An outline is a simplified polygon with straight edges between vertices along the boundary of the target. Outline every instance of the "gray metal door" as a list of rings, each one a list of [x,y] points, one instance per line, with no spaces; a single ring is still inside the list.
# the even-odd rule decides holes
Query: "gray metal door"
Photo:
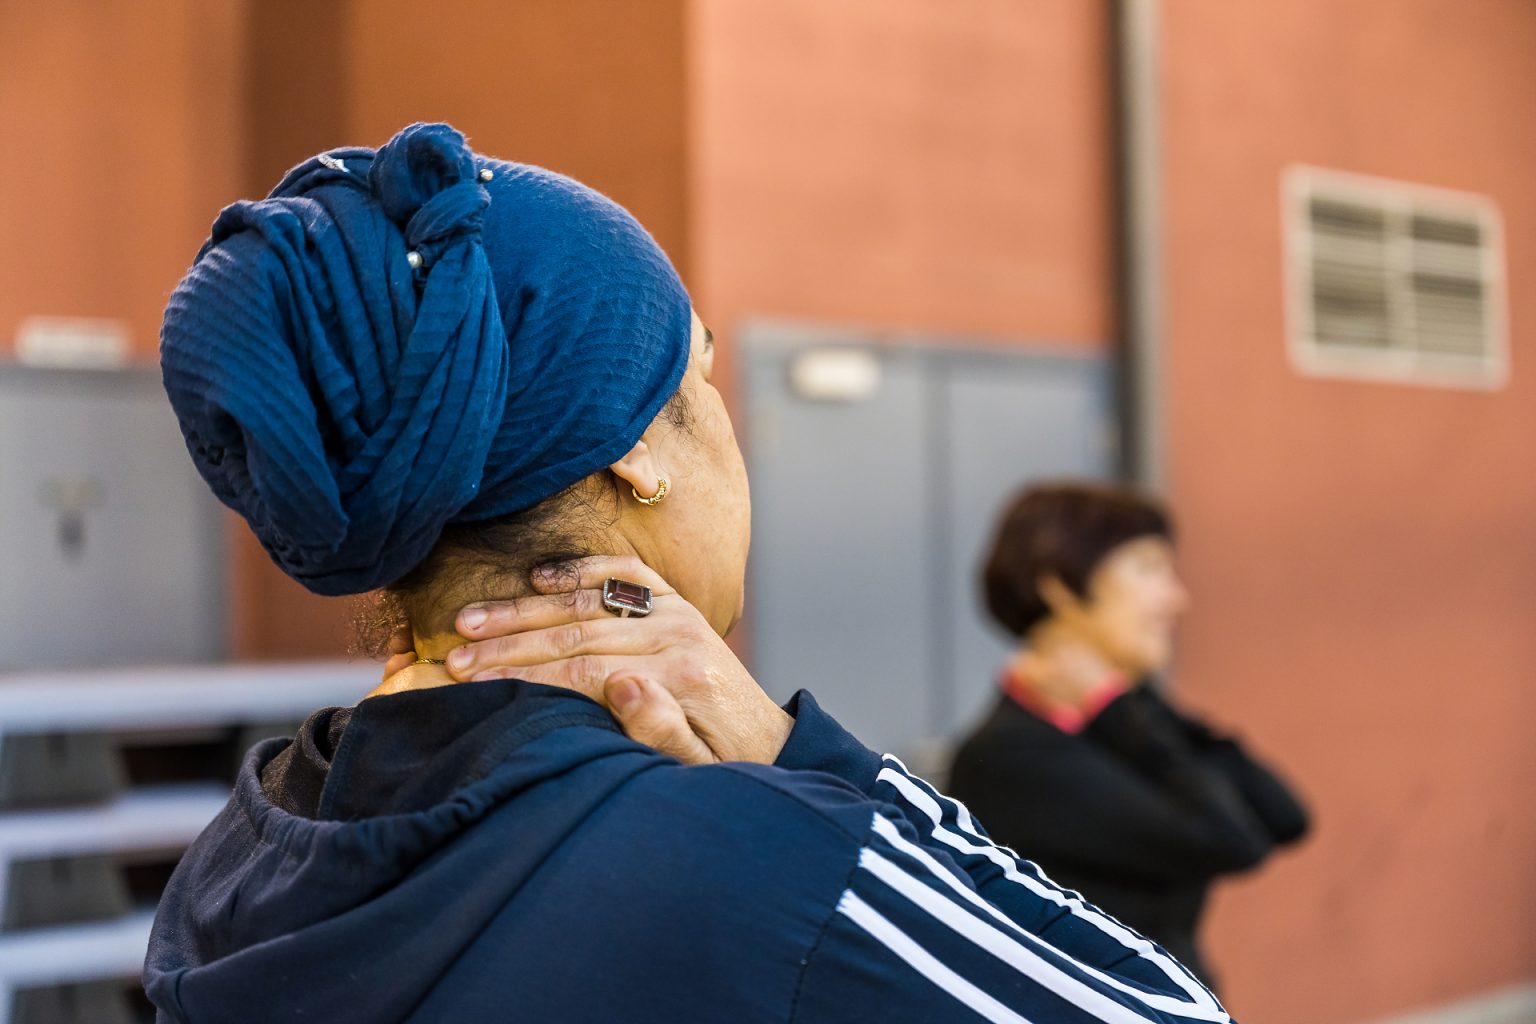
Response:
[[[979,600],[977,569],[1001,502],[1023,483],[1052,476],[1106,477],[1113,465],[1110,380],[1104,358],[882,342],[842,332],[758,327],[743,332],[745,407],[743,438],[753,489],[753,537],[748,612],[753,626],[752,668],[769,692],[782,699],[804,686],[870,746],[922,757],[967,726],[990,700],[998,670],[1011,645],[986,619]],[[826,375],[804,372],[824,356],[834,357]]]
[[[0,366],[0,670],[213,660],[226,651],[220,507],[194,470],[155,371],[74,371]]]

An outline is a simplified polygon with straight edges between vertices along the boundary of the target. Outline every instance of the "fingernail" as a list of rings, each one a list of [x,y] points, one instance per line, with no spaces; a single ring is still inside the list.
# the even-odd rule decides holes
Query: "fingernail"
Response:
[[[632,680],[626,679],[616,683],[609,691],[608,696],[609,703],[615,711],[622,712],[637,702],[641,696],[639,686]]]
[[[471,630],[477,629],[485,623],[488,617],[488,613],[484,608],[468,607],[460,612],[460,621],[463,628]]]
[[[457,670],[462,670],[468,667],[472,660],[471,652],[465,647],[456,647],[448,654],[448,661],[451,668]]]

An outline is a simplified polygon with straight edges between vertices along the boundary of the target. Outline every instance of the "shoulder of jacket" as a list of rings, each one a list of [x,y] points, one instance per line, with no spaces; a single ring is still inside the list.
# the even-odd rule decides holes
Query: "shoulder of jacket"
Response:
[[[792,824],[837,845],[861,844],[867,839],[879,802],[837,776],[817,771],[796,770],[744,762],[728,762],[701,766],[680,766],[667,770],[648,773],[636,782],[658,794],[664,793],[696,808],[724,828],[762,826],[784,827]]]

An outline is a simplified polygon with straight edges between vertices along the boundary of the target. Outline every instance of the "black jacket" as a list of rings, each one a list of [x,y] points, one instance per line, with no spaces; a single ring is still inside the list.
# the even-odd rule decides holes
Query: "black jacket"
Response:
[[[994,840],[1027,853],[1059,884],[1072,888],[1158,943],[1210,984],[1210,975],[1194,936],[1209,884],[1216,876],[1255,867],[1277,845],[1293,842],[1307,831],[1307,814],[1286,785],[1229,738],[1180,713],[1145,685],[1112,701],[1081,734],[1067,734],[1003,696],[985,722],[961,745],[953,766],[950,789],[988,829]]]

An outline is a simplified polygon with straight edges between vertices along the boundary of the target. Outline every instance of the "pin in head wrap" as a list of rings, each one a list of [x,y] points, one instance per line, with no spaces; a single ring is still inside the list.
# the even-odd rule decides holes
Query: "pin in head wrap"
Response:
[[[631,216],[611,200],[560,174],[474,155],[459,132],[444,124],[417,124],[403,130],[381,149],[338,149],[301,163],[265,199],[227,207],[165,310],[161,351],[164,382],[193,459],[218,497],[245,517],[277,565],[312,591],[330,595],[362,592],[390,584],[423,560],[448,523],[489,519],[526,509],[616,461],[631,448],[680,384],[689,356],[690,301],[665,254]]]

